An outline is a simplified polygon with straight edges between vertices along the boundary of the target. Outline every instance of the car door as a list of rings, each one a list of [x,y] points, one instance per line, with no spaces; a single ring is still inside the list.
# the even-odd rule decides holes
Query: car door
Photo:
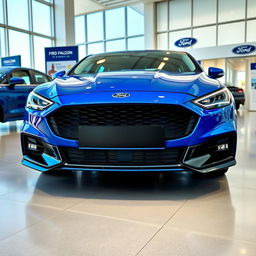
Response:
[[[12,77],[18,77],[24,79],[25,83],[26,84],[18,84],[13,86],[9,86],[8,89],[9,94],[8,115],[8,120],[17,120],[22,119],[24,114],[26,101],[29,93],[32,91],[36,84],[32,84],[32,80],[30,72],[28,69],[16,69],[12,71],[11,71],[8,76],[8,80],[9,82]]]
[[[8,114],[8,113],[9,104],[13,104],[10,102],[9,103],[10,95],[8,87],[9,86],[8,83],[7,75],[4,75],[0,80],[0,122],[4,122],[5,121]]]

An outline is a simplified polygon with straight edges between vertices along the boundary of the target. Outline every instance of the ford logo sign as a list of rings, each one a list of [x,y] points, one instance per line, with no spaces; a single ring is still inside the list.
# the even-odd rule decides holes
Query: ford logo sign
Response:
[[[232,52],[235,54],[249,54],[255,51],[256,49],[256,47],[253,45],[242,45],[238,46],[232,49]]]
[[[186,38],[182,38],[178,40],[174,43],[176,45],[174,46],[181,47],[189,47],[197,43],[197,39],[190,37]]]
[[[112,97],[117,98],[123,98],[130,97],[130,94],[128,93],[116,93],[112,94]]]

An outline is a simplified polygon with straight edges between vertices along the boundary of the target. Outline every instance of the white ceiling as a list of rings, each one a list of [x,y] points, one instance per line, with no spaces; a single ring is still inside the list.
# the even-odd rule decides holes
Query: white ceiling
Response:
[[[74,0],[75,4],[75,15],[80,15],[82,14],[94,12],[110,8],[113,8],[128,5],[132,5],[140,3],[149,3],[163,1],[161,0]]]

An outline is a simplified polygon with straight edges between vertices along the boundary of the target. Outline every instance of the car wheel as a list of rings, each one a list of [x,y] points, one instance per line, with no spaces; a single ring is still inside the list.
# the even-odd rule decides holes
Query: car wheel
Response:
[[[196,176],[205,177],[210,177],[208,178],[213,177],[217,177],[225,175],[225,174],[228,170],[228,168],[223,168],[225,169],[222,169],[214,171],[207,173],[196,173],[195,172]]]
[[[236,109],[237,111],[240,107],[240,103],[236,103]]]

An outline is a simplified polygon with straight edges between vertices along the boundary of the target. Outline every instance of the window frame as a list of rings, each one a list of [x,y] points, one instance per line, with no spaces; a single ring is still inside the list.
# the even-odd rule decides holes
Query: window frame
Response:
[[[15,72],[19,72],[19,71],[27,73],[30,80],[30,84],[26,84],[26,86],[30,86],[33,85],[33,78],[31,73],[29,69],[19,68],[18,68],[11,70],[8,74],[7,76],[8,84],[10,83],[10,79],[13,77],[17,77],[16,76],[12,76],[13,73]]]
[[[12,30],[17,32],[21,32],[28,35],[29,37],[29,47],[31,55],[30,56],[30,67],[28,67],[35,68],[34,44],[34,36],[35,36],[51,40],[51,44],[53,47],[56,43],[55,22],[54,16],[55,8],[54,0],[49,1],[41,0],[28,0],[28,15],[29,25],[28,29],[24,29],[12,26],[8,24],[7,0],[3,0],[3,23],[0,24],[0,28],[4,28],[4,38],[5,48],[2,56],[0,51],[0,57],[3,57],[10,56],[9,37],[9,30]],[[50,7],[50,16],[51,22],[50,20],[51,30],[51,35],[47,35],[33,31],[33,9],[32,7],[33,1],[40,2],[38,3],[44,4]]]
[[[176,29],[171,29],[170,26],[169,22],[170,12],[170,0],[163,2],[157,2],[156,5],[156,28],[158,28],[158,20],[160,20],[157,16],[157,8],[162,4],[167,3],[167,17],[168,21],[167,24],[167,28],[164,30],[158,31],[157,29],[156,34],[157,49],[161,49],[159,44],[158,37],[162,34],[167,34],[167,41],[168,49],[178,49],[173,44],[170,48],[170,43],[169,34],[173,32],[181,32],[186,30],[190,30],[191,32],[191,37],[194,37],[193,30],[196,29],[210,27],[215,26],[216,28],[216,32],[215,36],[216,40],[214,46],[219,46],[218,40],[219,36],[219,26],[222,25],[231,24],[239,22],[245,22],[244,35],[244,41],[239,43],[250,43],[247,39],[247,22],[252,21],[256,21],[256,14],[255,17],[248,17],[248,6],[249,0],[245,0],[245,9],[244,18],[242,19],[240,18],[232,20],[221,22],[219,20],[219,8],[220,8],[219,4],[220,0],[216,0],[216,17],[215,22],[209,23],[208,24],[196,25],[193,24],[194,15],[195,15],[193,7],[196,0],[191,0],[192,5],[191,10],[191,26],[189,27],[180,28]],[[202,48],[200,47],[196,47],[196,45],[188,48]],[[203,47],[207,47],[209,46],[205,46]],[[179,39],[178,37],[177,40]]]
[[[47,79],[47,82],[43,82],[45,83],[50,82],[52,81],[51,77],[44,73],[37,70],[31,70],[31,72],[33,79],[33,84],[37,84],[38,85],[43,83],[38,83],[36,79],[36,74],[37,74],[41,75]]]
[[[100,11],[94,12],[76,16],[74,17],[79,17],[83,16],[84,17],[85,27],[85,39],[84,43],[76,43],[76,45],[85,47],[85,55],[92,54],[88,52],[89,45],[90,45],[98,43],[102,43],[103,45],[103,52],[101,53],[105,53],[107,48],[106,46],[108,42],[117,40],[121,40],[124,39],[125,41],[125,50],[128,50],[128,39],[142,37],[144,38],[144,42],[145,42],[145,38],[144,36],[145,34],[143,30],[143,34],[138,34],[129,36],[128,33],[128,8],[133,8],[130,6],[125,6],[123,7],[118,7],[111,9]],[[106,12],[109,10],[118,9],[120,8],[124,8],[125,17],[125,33],[124,37],[113,38],[109,39],[106,38]],[[103,13],[103,40],[93,41],[88,42],[87,20],[87,15],[89,15],[93,13],[98,13],[101,12]],[[137,49],[139,50],[143,50],[144,48],[143,46],[143,49]]]

